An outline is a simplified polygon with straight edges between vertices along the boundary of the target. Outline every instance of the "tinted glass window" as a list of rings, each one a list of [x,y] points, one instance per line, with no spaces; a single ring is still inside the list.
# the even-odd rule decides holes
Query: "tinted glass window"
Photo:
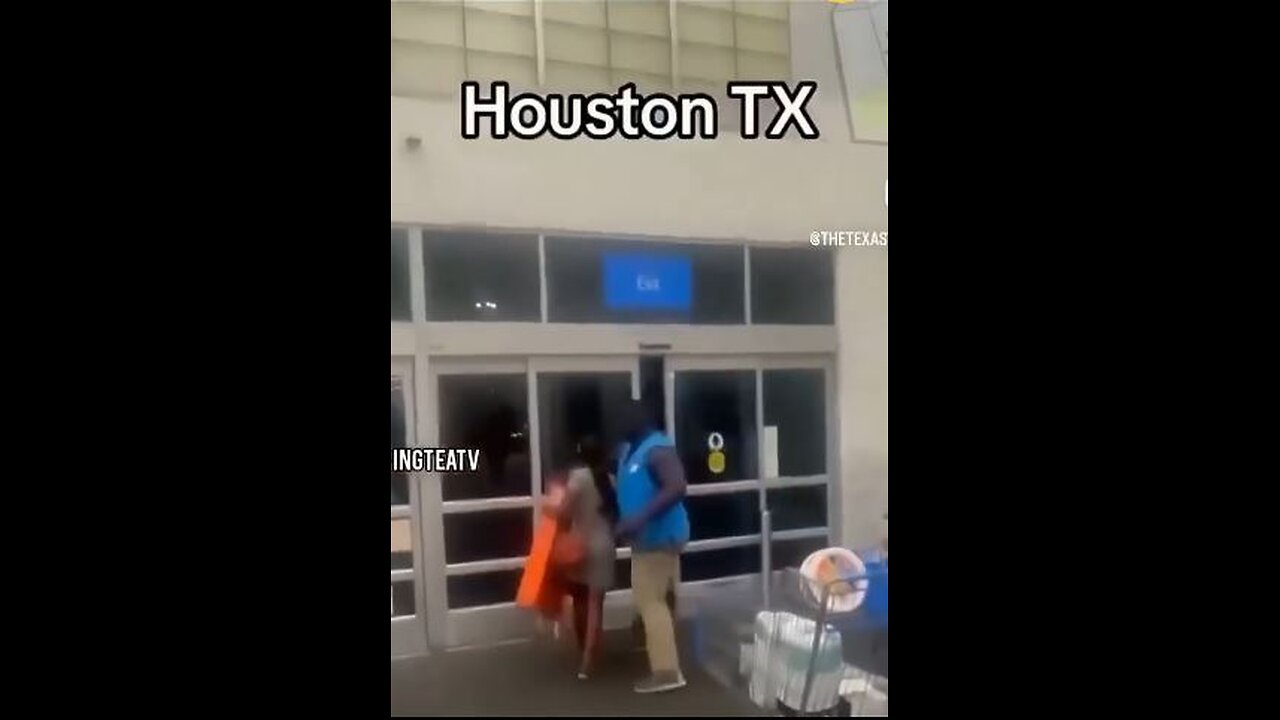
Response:
[[[834,281],[832,255],[829,248],[768,248],[754,247],[750,250],[751,273],[752,322],[756,324],[834,324]]]
[[[411,319],[408,240],[406,231],[393,228],[391,236],[391,320],[407,321]]]
[[[427,232],[424,236],[424,259],[426,274],[427,318],[438,321],[535,321],[541,320],[537,236]]]

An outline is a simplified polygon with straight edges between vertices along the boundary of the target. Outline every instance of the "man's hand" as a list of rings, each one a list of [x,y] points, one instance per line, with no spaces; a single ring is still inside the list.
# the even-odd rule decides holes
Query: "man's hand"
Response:
[[[615,534],[622,538],[629,538],[638,533],[642,526],[643,522],[639,516],[630,516],[619,521],[615,529]]]

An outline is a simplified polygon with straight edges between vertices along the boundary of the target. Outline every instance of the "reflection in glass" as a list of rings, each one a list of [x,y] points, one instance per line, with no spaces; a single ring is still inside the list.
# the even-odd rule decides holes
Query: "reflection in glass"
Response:
[[[689,483],[720,482],[758,478],[754,370],[717,371],[681,371],[676,374],[675,386],[676,443]],[[708,463],[709,448],[708,444],[711,433],[719,433],[724,443],[725,466],[722,473],[712,473]]]
[[[504,375],[443,375],[439,377],[440,441],[442,447],[478,448],[481,452],[479,472],[474,474],[443,474],[442,479],[443,500],[454,500],[514,496],[528,497],[531,493],[526,378],[523,374]]]

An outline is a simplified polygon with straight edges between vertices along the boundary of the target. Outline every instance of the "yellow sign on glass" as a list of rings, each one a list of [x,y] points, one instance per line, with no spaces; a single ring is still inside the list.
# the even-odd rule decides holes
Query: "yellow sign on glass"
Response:
[[[717,450],[708,454],[708,469],[714,474],[720,474],[724,472],[726,459],[724,453]]]

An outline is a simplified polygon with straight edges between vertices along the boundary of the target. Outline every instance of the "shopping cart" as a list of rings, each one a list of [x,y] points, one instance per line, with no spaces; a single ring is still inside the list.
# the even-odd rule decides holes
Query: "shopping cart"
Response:
[[[815,583],[793,568],[766,573],[758,592],[743,592],[740,588],[700,599],[694,627],[694,654],[706,672],[723,684],[748,693],[756,704],[784,715],[816,715],[887,714],[887,560],[879,560],[875,551],[856,552],[866,565],[865,572],[837,577],[826,583]],[[850,612],[842,612],[831,591],[842,581],[863,592],[862,602]]]
[[[847,572],[825,583],[809,580],[793,569],[783,570],[782,599],[785,604],[795,607],[805,604],[816,627],[824,628],[824,632],[814,632],[799,707],[807,709],[818,678],[817,673],[822,644],[830,629],[838,638],[842,657],[846,666],[856,671],[849,679],[860,687],[860,715],[868,700],[882,696],[887,713],[888,645],[888,564],[876,548],[855,553],[864,560],[865,568],[862,572]],[[852,585],[856,591],[864,593],[862,601],[853,611],[842,611],[835,605],[832,590],[841,583]],[[796,587],[800,602],[790,596],[788,587]]]

